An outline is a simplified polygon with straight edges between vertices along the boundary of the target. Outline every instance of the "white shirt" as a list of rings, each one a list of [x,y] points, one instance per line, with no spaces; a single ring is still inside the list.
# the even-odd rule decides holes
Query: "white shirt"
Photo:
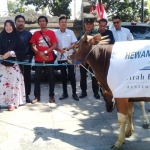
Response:
[[[115,41],[115,42],[122,41],[130,41],[134,39],[132,34],[129,29],[123,27],[122,26],[120,30],[117,30],[114,28],[111,30],[113,34]]]
[[[69,29],[66,29],[65,32],[61,32],[61,30],[59,29],[55,31],[56,36],[58,41],[58,48],[63,49],[63,48],[67,48],[72,44],[78,41],[77,40],[77,39],[73,31]],[[73,52],[73,49],[71,49],[65,53],[64,52],[62,57],[62,54],[59,52],[57,52],[57,60],[67,60],[68,53],[69,54]]]

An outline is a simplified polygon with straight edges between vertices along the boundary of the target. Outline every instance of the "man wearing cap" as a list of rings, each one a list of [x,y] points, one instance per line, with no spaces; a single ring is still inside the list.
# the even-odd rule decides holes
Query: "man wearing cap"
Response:
[[[87,34],[93,36],[93,35],[98,34],[98,32],[93,30],[94,24],[94,19],[90,18],[87,18],[84,20],[85,30],[80,33],[77,38],[78,40],[78,42],[85,33],[85,32],[89,33]],[[87,72],[81,65],[80,68],[80,73],[81,77],[80,82],[80,86],[82,91],[80,96],[79,97],[79,98],[83,98],[87,96]],[[95,77],[91,77],[92,81],[92,88],[94,93],[94,97],[97,99],[100,99],[100,95],[98,94],[99,88],[98,82],[97,81]],[[89,67],[90,72],[94,72],[92,70],[87,63],[83,65],[88,69]]]
[[[99,29],[97,31],[103,36],[108,36],[109,40],[110,38],[109,44],[114,44],[115,42],[115,41],[112,31],[106,29],[107,25],[107,20],[103,18],[98,21],[99,23]]]

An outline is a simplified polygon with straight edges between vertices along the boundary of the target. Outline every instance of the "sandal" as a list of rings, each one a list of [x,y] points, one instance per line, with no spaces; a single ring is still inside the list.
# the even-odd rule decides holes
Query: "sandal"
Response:
[[[8,111],[13,111],[15,108],[15,106],[13,105],[9,105],[8,107]]]
[[[33,104],[34,104],[40,101],[40,98],[36,98],[30,102],[32,103]]]

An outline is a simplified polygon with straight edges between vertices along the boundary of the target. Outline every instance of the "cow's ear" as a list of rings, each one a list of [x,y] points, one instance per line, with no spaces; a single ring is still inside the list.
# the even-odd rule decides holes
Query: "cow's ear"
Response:
[[[83,41],[87,41],[87,33],[86,31],[82,39]]]
[[[94,35],[92,39],[92,43],[95,44],[99,43],[101,40],[101,34],[99,33],[95,35]]]

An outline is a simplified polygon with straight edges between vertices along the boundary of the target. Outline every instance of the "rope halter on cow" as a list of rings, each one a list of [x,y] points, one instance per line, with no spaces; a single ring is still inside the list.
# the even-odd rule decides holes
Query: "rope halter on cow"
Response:
[[[109,37],[108,39],[109,36],[108,35],[106,36],[101,36],[101,34],[97,33],[99,34],[94,35],[98,37],[98,39],[97,37],[95,42],[93,42],[93,46],[92,48],[86,56],[84,60],[80,61],[75,61],[79,63],[76,64],[81,64],[86,62],[89,56],[98,46],[103,45],[108,45],[110,41]],[[84,40],[85,36],[86,38],[87,39],[92,39],[92,41],[94,41],[94,36],[87,35],[87,31],[78,42],[79,44],[80,40]],[[68,59],[72,60],[74,60],[69,57],[71,56],[68,56]]]

